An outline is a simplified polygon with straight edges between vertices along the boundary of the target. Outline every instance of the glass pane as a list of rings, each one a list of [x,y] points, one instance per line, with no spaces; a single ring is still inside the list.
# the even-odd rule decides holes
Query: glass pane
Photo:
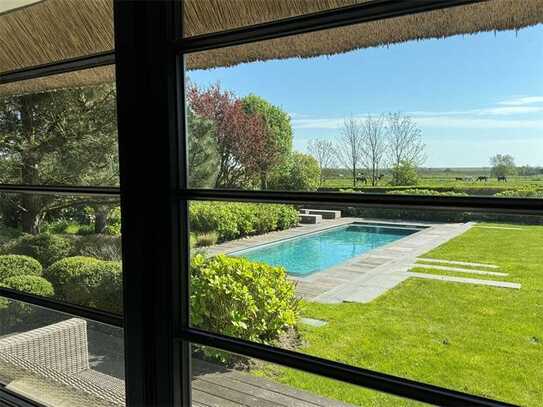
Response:
[[[192,345],[192,394],[193,406],[227,406],[231,407],[244,406],[250,407],[261,406],[276,406],[335,407],[392,405],[397,406],[422,406],[422,403],[397,397],[293,369],[219,350],[215,348]],[[217,356],[221,356],[219,362]]]
[[[0,297],[0,384],[11,390],[43,405],[83,407],[90,406],[124,406],[124,368],[123,335],[122,329],[80,318],[17,301]]]
[[[369,0],[327,0],[323,1],[277,0],[272,1],[266,0],[247,1],[243,0],[186,0],[183,5],[183,18],[184,36],[188,37],[218,32],[269,22],[286,18],[344,7],[368,1]]]
[[[2,44],[0,48],[0,74],[6,72],[112,50],[113,46],[113,2],[109,0],[98,0],[79,2],[67,0],[49,0],[45,1],[27,0],[3,0],[0,5],[0,36]]]
[[[192,187],[221,189],[370,192],[398,194],[527,197],[543,197],[543,137],[543,84],[540,73],[543,69],[543,29],[541,12],[534,12],[530,21],[520,16],[520,8],[498,8],[501,2],[491,1],[483,4],[459,7],[387,20],[190,54],[185,56],[189,84],[187,94],[190,183]]]
[[[190,202],[191,256],[191,316],[193,326],[209,331],[292,350],[390,374],[522,405],[540,405],[543,399],[539,384],[543,378],[536,367],[543,362],[541,348],[543,329],[541,314],[535,311],[541,305],[543,244],[543,217],[486,212],[459,212],[413,209],[394,209],[312,204],[290,205],[225,202]],[[315,383],[300,380],[299,386],[319,392]]]
[[[104,67],[0,85],[0,183],[9,183],[33,185],[71,185],[118,186],[118,162],[115,77],[113,67]]]
[[[75,304],[98,308],[117,313],[122,313],[121,220],[119,197],[71,196],[60,195],[0,193],[0,286],[49,297]]]

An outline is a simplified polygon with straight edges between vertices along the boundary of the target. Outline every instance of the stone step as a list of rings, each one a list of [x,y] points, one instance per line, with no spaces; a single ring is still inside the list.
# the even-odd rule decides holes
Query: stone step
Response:
[[[303,224],[317,224],[321,222],[322,220],[322,215],[310,214],[306,214],[300,213],[299,216],[299,222]]]
[[[301,214],[318,215],[322,216],[323,219],[337,219],[341,218],[341,211],[331,210],[324,210],[310,209],[304,208],[299,210]]]
[[[439,263],[450,264],[467,266],[480,267],[484,267],[496,269],[500,267],[496,266],[498,265],[479,263],[470,262],[456,261],[439,259],[427,258],[419,257],[417,260],[428,262]]]
[[[487,271],[472,269],[468,269],[456,267],[443,266],[435,265],[430,265],[426,264],[416,263],[413,267],[425,268],[430,269],[436,270],[449,271],[463,273],[475,274],[484,275],[505,276],[509,275],[507,273]]]
[[[520,289],[522,284],[507,282],[497,281],[468,278],[448,276],[430,274],[413,272],[406,273],[411,277],[444,281],[462,283],[478,285],[491,286],[505,288]]]

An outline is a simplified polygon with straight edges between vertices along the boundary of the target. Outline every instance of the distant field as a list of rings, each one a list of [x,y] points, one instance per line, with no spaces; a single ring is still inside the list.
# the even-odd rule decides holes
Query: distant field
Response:
[[[489,169],[481,168],[468,168],[464,169],[452,169],[448,170],[440,169],[423,169],[419,171],[419,178],[416,188],[420,189],[443,188],[449,188],[452,190],[466,190],[469,194],[470,190],[476,190],[478,194],[483,190],[488,189],[488,194],[492,194],[498,192],[506,190],[522,189],[526,188],[543,190],[543,174],[528,176],[511,176],[507,177],[507,182],[499,181],[495,178],[488,177],[488,181],[476,181],[478,176],[489,176]],[[353,188],[352,178],[347,173],[337,169],[334,174],[327,177],[321,187],[324,188],[333,188],[348,189]],[[358,181],[356,187],[371,190],[375,188],[398,189],[408,188],[406,187],[397,187],[391,185],[391,175],[385,175],[374,188],[370,183],[365,184]],[[463,180],[458,180],[455,178],[463,178]]]

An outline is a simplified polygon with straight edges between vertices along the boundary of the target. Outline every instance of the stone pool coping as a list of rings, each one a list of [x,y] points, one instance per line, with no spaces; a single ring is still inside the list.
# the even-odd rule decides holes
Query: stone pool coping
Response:
[[[296,282],[296,291],[298,296],[307,300],[323,303],[358,302],[367,302],[371,301],[410,277],[408,271],[414,264],[419,256],[463,233],[473,226],[473,223],[437,223],[398,221],[385,221],[373,219],[347,217],[331,220],[323,220],[320,224],[298,226],[290,229],[235,240],[202,249],[208,255],[228,254],[260,246],[357,222],[383,225],[424,227],[417,232],[350,259],[336,266],[303,277],[289,276],[290,279]]]

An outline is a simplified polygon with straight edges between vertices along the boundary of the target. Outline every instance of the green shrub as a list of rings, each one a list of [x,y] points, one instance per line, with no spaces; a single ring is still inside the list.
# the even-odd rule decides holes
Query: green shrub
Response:
[[[284,269],[250,261],[243,258],[220,256],[207,259],[201,255],[197,255],[192,258],[191,275],[191,312],[192,322],[196,327],[233,337],[269,344],[273,343],[286,329],[295,325],[299,311],[298,301],[295,297],[295,285],[288,280]]]
[[[53,285],[57,299],[86,306],[98,308],[114,312],[122,312],[122,271],[120,262],[105,261],[89,257],[77,256],[63,259],[56,262],[46,269],[44,275]]]
[[[38,275],[17,275],[5,279],[0,282],[0,285],[6,287],[23,292],[42,296],[51,297],[54,295],[54,290],[52,284],[44,278]]]
[[[74,243],[73,248],[72,255],[77,256],[93,257],[101,260],[114,261],[122,261],[122,248],[120,236],[111,236],[103,234],[91,234],[84,236],[79,236]]]
[[[415,165],[408,161],[403,161],[398,164],[393,166],[391,171],[392,173],[392,180],[390,184],[400,186],[407,186],[416,185],[418,181],[417,169]]]
[[[200,247],[204,247],[211,246],[217,243],[218,240],[218,236],[216,232],[209,232],[205,233],[196,235],[191,235],[191,237],[195,240],[192,242],[192,246],[197,248]]]
[[[41,276],[43,271],[41,264],[36,260],[30,257],[22,255],[0,255],[0,282],[5,282],[6,279],[18,276],[30,275]]]
[[[217,233],[219,241],[231,240],[249,235],[266,233],[272,231],[285,229],[296,225],[298,221],[298,212],[294,206],[277,204],[263,204],[219,202],[195,202],[190,204],[190,220],[191,230],[199,234],[213,232]]]
[[[47,267],[56,261],[61,259],[70,255],[73,248],[70,240],[57,235],[53,235],[48,233],[43,233],[36,235],[25,235],[7,245],[3,249],[4,253],[9,254],[17,254],[29,256],[39,261],[43,267]]]
[[[509,190],[497,193],[493,196],[499,197],[512,198],[543,198],[543,191],[532,189],[518,189],[516,190]]]
[[[405,195],[418,195],[439,196],[468,196],[468,194],[464,192],[458,192],[450,191],[442,192],[430,189],[403,189],[399,190],[395,190],[387,191],[386,194]]]
[[[316,191],[319,186],[321,173],[319,165],[316,159],[310,155],[294,152],[288,158],[285,163],[277,168],[272,175],[268,187],[275,190],[310,191]]]
[[[109,212],[107,219],[106,234],[117,236],[121,235],[121,214],[120,207],[115,207]]]

